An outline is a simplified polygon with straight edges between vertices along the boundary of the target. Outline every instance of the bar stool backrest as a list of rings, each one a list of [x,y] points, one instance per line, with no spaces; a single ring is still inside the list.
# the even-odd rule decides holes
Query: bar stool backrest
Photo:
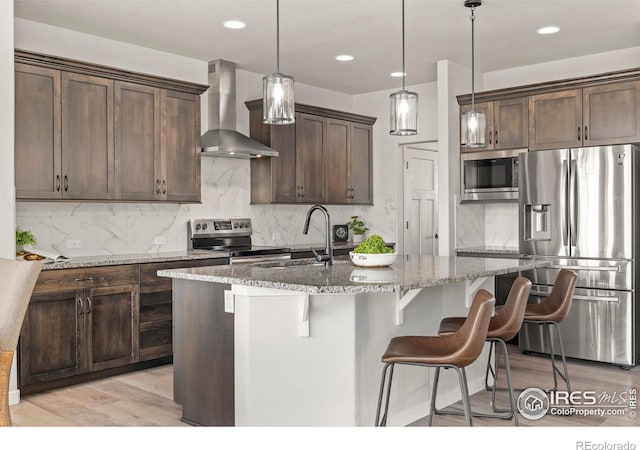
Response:
[[[566,269],[561,269],[555,281],[550,294],[546,299],[541,302],[541,306],[549,315],[546,320],[557,322],[562,321],[566,316],[570,310],[573,294],[577,279],[576,272]]]
[[[504,306],[495,316],[491,318],[489,329],[489,337],[499,338],[505,341],[510,340],[515,337],[521,328],[531,288],[531,280],[521,276],[516,278],[510,290]]]
[[[469,312],[462,326],[454,333],[442,338],[447,340],[451,339],[452,345],[458,349],[453,358],[457,367],[464,367],[476,360],[483,348],[487,335],[490,320],[495,302],[495,299],[492,294],[483,289],[479,289],[475,295]]]
[[[0,259],[0,277],[3,281],[0,296],[0,351],[14,351],[17,345],[20,331],[31,295],[42,266],[39,262],[34,262]]]

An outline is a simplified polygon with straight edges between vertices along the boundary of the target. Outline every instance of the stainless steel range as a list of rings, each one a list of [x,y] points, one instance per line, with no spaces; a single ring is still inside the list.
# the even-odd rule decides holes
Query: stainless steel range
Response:
[[[252,230],[251,218],[235,218],[233,219],[193,219],[188,222],[188,250],[217,251],[229,252],[230,256],[230,264],[262,262],[291,259],[290,249],[283,247],[259,246],[253,245],[251,240]]]

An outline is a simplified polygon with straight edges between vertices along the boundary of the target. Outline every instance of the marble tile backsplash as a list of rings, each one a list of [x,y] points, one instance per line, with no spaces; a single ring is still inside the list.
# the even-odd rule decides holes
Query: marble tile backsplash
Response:
[[[518,203],[494,203],[472,204],[458,204],[456,210],[456,248],[463,248],[489,246],[487,247],[506,247],[517,248],[519,244],[518,227]]]
[[[248,160],[202,157],[202,204],[122,203],[38,202],[18,202],[16,207],[17,225],[32,231],[38,240],[37,248],[64,254],[70,257],[141,253],[150,253],[187,250],[187,221],[192,218],[251,217],[254,227],[253,242],[258,245],[279,245],[324,242],[325,230],[321,214],[314,212],[308,236],[302,233],[306,211],[310,205],[250,205],[250,164]],[[380,234],[387,240],[395,240],[395,202],[390,198],[380,197],[375,200],[377,206],[328,206],[332,224],[345,224],[351,215],[358,214],[365,220],[373,232]],[[79,240],[82,246],[77,249],[67,249],[67,240]],[[155,244],[155,237],[164,238],[165,244]]]

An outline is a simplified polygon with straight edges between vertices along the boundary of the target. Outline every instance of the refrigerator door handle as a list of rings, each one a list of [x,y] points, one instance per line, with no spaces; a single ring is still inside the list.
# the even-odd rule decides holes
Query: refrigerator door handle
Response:
[[[566,201],[567,195],[566,197],[567,181],[568,173],[567,160],[562,159],[561,178],[561,197]],[[562,214],[560,219],[561,221],[560,228],[561,226],[562,244],[565,248],[568,244],[568,227],[565,221],[566,215]]]
[[[620,301],[619,297],[615,296],[600,296],[584,295],[574,294],[572,297],[573,300],[592,301],[616,302]],[[532,289],[530,292],[530,296],[539,297],[548,297],[550,294],[550,292],[541,291]]]
[[[550,265],[545,268],[554,269],[565,269],[572,270],[591,271],[614,272],[620,272],[622,267],[618,266],[597,267],[595,266],[580,266],[574,265],[576,266],[566,265]]]
[[[569,223],[570,245],[575,247],[577,244],[577,210],[579,206],[577,202],[577,186],[576,181],[577,161],[571,158],[569,172]]]

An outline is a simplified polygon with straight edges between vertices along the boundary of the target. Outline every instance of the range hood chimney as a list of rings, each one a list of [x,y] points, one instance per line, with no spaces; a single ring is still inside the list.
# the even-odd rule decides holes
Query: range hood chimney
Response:
[[[236,64],[231,62],[219,59],[208,63],[208,80],[209,84],[208,103],[208,130],[201,136],[202,155],[211,156],[248,159],[249,158],[278,156],[278,152],[240,133],[235,131],[236,121],[236,85],[235,74]]]

